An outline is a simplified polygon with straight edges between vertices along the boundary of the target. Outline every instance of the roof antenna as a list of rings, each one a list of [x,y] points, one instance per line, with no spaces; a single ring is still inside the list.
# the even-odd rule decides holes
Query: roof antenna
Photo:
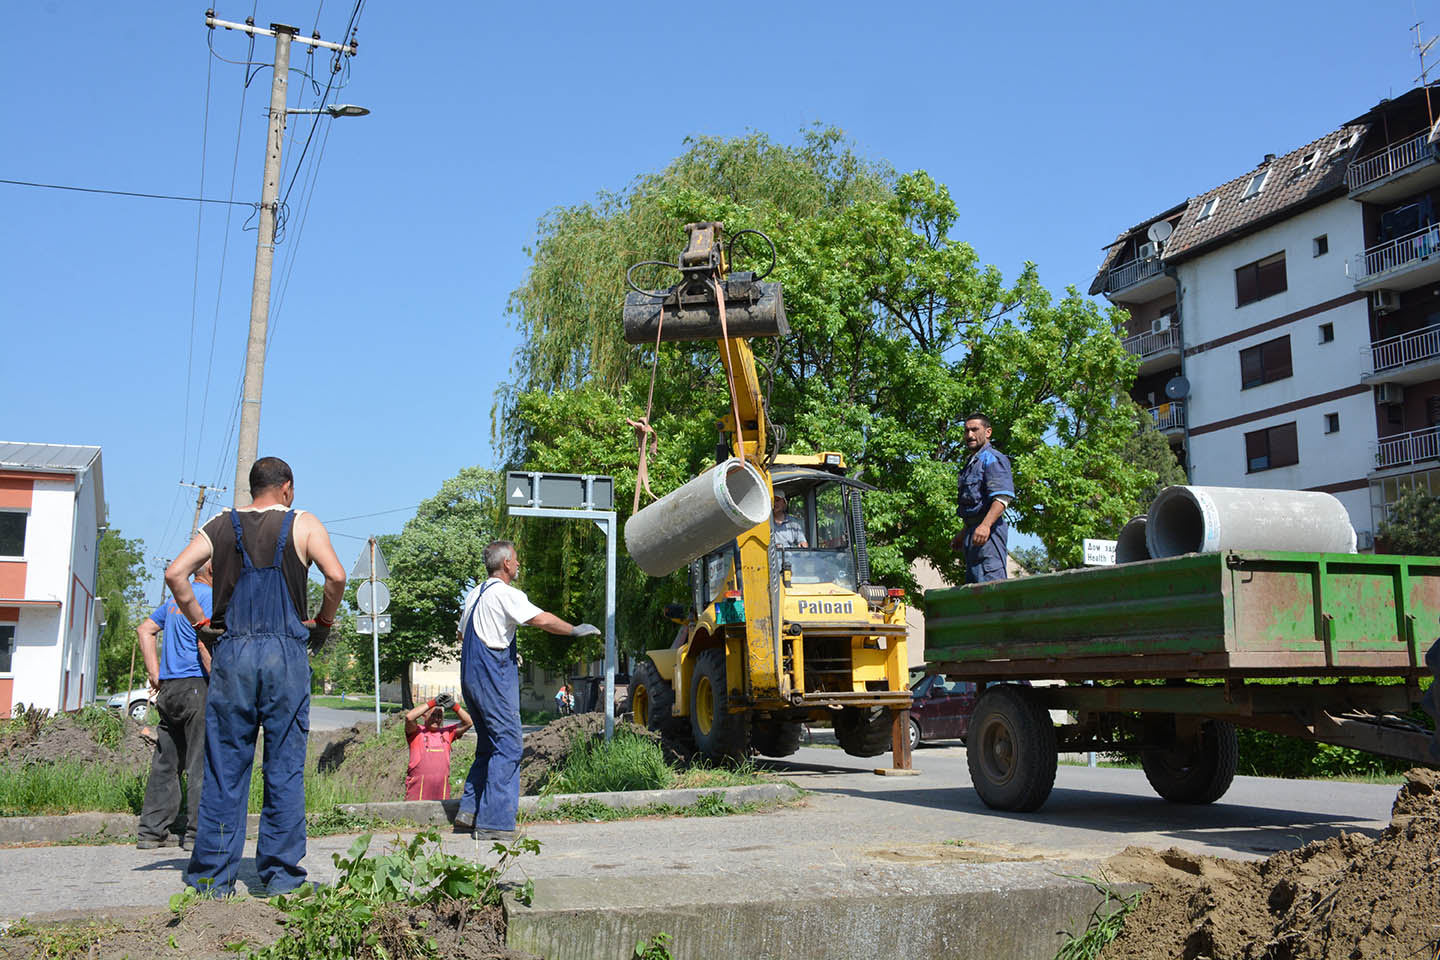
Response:
[[[1435,140],[1435,117],[1431,102],[1426,57],[1438,38],[1422,41],[1420,30],[1423,21],[1418,21],[1411,28],[1415,33],[1414,48],[1420,61],[1421,71],[1415,82],[1420,82],[1425,89],[1428,119],[1431,127],[1431,140]]]

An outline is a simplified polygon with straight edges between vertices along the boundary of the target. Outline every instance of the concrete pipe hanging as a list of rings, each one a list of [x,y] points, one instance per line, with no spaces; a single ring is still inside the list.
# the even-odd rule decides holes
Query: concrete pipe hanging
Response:
[[[1228,550],[1259,550],[1355,553],[1357,538],[1344,505],[1330,493],[1256,488],[1238,488],[1176,485],[1163,489],[1147,513],[1146,540],[1151,555],[1156,558]]]
[[[733,458],[704,473],[634,514],[625,524],[624,535],[626,549],[639,568],[652,577],[666,576],[767,520],[772,512],[770,488],[761,472],[749,463]]]
[[[1117,564],[1141,561],[1151,559],[1151,554],[1146,541],[1147,516],[1137,516],[1128,521],[1122,528],[1117,537],[1115,560]]]

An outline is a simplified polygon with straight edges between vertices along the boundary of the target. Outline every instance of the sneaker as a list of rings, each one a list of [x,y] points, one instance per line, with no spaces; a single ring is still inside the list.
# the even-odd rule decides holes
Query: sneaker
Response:
[[[475,840],[510,840],[514,839],[516,835],[516,831],[512,829],[508,830],[477,828],[473,834]]]
[[[166,840],[149,838],[142,838],[137,841],[136,848],[142,850],[148,850],[160,848],[166,845]]]
[[[470,830],[474,828],[475,820],[474,812],[459,811],[456,816],[453,822],[456,828],[464,830]]]

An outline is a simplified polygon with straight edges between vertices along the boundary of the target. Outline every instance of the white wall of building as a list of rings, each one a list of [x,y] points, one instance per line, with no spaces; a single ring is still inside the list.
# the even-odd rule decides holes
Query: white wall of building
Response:
[[[1179,266],[1186,349],[1355,293],[1353,280],[1346,275],[1344,256],[1361,238],[1361,205],[1342,197]],[[1188,418],[1190,430],[1359,384],[1369,367],[1369,321],[1366,300],[1360,299],[1186,357],[1184,373],[1191,383]],[[1364,392],[1189,437],[1192,483],[1210,485],[1301,489],[1361,480],[1372,466],[1376,431],[1373,398]],[[1298,464],[1251,473],[1247,469],[1245,434],[1288,422],[1296,423]],[[1242,390],[1240,351],[1284,336],[1289,338],[1293,375],[1287,378]],[[1237,308],[1235,269],[1282,251],[1286,254],[1287,291]],[[1363,489],[1339,493],[1358,532],[1372,529],[1368,491]],[[1326,235],[1330,252],[1314,257],[1314,239]],[[1326,413],[1339,414],[1339,432],[1326,433]],[[1321,324],[1332,324],[1335,339],[1322,343]]]

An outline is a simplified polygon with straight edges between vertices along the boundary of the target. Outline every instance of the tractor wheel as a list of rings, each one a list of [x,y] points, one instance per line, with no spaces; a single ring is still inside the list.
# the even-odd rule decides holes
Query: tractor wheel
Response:
[[[891,712],[884,707],[844,707],[834,716],[833,725],[838,743],[847,754],[860,757],[880,756],[892,747],[891,722]]]
[[[804,724],[799,721],[765,720],[754,720],[751,724],[751,744],[755,751],[761,755],[776,758],[789,756],[798,750],[804,733]]]
[[[1167,747],[1146,749],[1141,752],[1142,766],[1147,779],[1158,795],[1167,800],[1178,803],[1203,804],[1215,802],[1228,790],[1236,773],[1238,758],[1238,741],[1234,725],[1226,721],[1208,720],[1203,724],[1198,740],[1174,738]]]
[[[750,712],[731,713],[728,709],[728,684],[724,650],[720,647],[703,651],[696,659],[690,687],[690,727],[696,746],[701,753],[714,760],[728,759],[741,760],[747,755],[750,741]]]
[[[1047,711],[1029,688],[1011,684],[1000,684],[987,688],[981,696],[971,718],[967,740],[967,762],[973,786],[983,802],[991,808],[1009,811],[1030,812],[1042,806],[1052,790],[1058,763],[1058,751],[1055,730]]]

